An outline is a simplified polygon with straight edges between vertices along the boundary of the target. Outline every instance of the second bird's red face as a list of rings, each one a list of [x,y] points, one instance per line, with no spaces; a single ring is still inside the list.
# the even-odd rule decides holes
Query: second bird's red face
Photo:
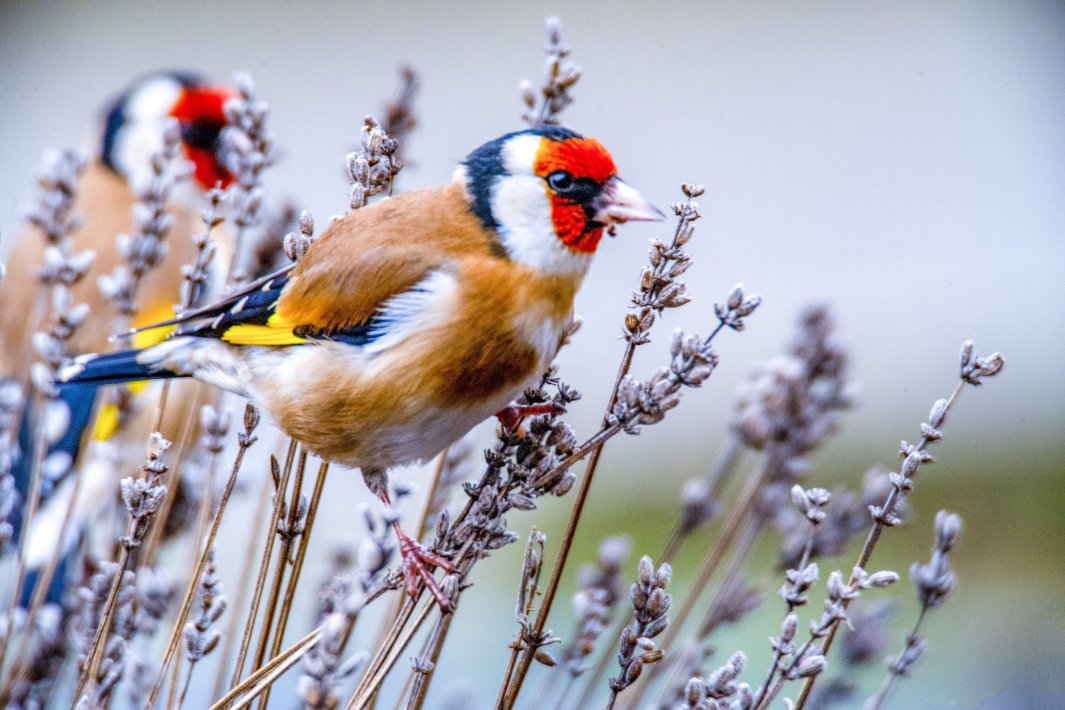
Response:
[[[227,123],[224,110],[224,103],[235,96],[229,88],[218,86],[195,86],[184,88],[171,111],[171,116],[180,122],[182,140],[187,156],[194,166],[194,176],[203,189],[213,189],[218,183],[225,189],[234,179],[221,160],[221,132]]]

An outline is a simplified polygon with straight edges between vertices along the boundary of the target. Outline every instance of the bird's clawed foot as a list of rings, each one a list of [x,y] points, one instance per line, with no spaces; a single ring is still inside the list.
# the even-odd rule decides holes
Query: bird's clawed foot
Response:
[[[556,402],[533,404],[512,404],[496,413],[496,417],[505,429],[515,430],[525,417],[547,414],[558,415],[566,413],[566,409],[563,405]]]
[[[442,612],[446,614],[455,610],[449,597],[442,590],[433,574],[432,568],[440,568],[449,573],[457,572],[457,568],[447,559],[433,552],[417,541],[409,537],[397,525],[396,532],[398,537],[407,594],[414,600],[418,598],[423,588],[427,588],[437,601]]]

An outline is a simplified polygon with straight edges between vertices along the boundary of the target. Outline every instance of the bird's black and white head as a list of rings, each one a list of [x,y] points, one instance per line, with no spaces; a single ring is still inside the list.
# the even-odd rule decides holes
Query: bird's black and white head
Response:
[[[223,162],[221,133],[226,124],[224,104],[236,94],[227,87],[210,84],[197,75],[179,72],[161,72],[148,75],[137,80],[106,109],[101,154],[102,163],[133,183],[150,174],[150,157],[163,146],[163,129],[168,118],[179,122],[181,143],[186,156],[193,164],[195,181],[201,189],[208,190],[220,182],[225,188],[233,179]]]
[[[458,178],[465,181],[472,209],[485,227],[495,231],[511,259],[546,273],[572,273],[586,270],[606,227],[631,220],[661,220],[664,215],[620,179],[611,154],[597,141],[561,127],[544,127],[507,134],[480,147],[471,153],[459,168]]]

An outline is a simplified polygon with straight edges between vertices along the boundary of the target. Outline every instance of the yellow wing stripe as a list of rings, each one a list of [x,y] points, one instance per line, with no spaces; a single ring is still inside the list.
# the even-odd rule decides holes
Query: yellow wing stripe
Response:
[[[97,415],[91,438],[97,441],[106,441],[112,438],[121,426],[118,407],[112,403],[107,403],[101,407]],[[138,332],[132,336],[131,344],[134,349],[143,349],[162,342],[175,329],[172,325]],[[164,320],[172,314],[172,307],[168,303],[149,311],[144,311],[134,322],[135,327],[142,327]],[[149,383],[144,380],[126,384],[131,395],[137,396],[147,388]]]
[[[241,324],[230,327],[221,337],[223,341],[234,344],[245,345],[278,346],[301,344],[307,342],[305,338],[300,337],[293,333],[293,323],[275,311],[268,320],[266,325]]]

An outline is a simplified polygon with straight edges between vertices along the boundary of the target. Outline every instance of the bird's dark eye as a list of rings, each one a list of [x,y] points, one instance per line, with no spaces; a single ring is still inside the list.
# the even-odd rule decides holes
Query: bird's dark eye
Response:
[[[564,194],[575,187],[576,181],[571,173],[564,171],[556,171],[549,174],[546,179],[550,188],[557,193]]]
[[[216,148],[216,143],[224,124],[215,121],[205,120],[197,120],[190,122],[183,122],[181,126],[182,140],[188,147],[212,151]]]
[[[569,172],[561,170],[550,173],[546,178],[548,185],[557,196],[569,202],[587,205],[601,192],[602,185],[589,178],[578,178]]]

